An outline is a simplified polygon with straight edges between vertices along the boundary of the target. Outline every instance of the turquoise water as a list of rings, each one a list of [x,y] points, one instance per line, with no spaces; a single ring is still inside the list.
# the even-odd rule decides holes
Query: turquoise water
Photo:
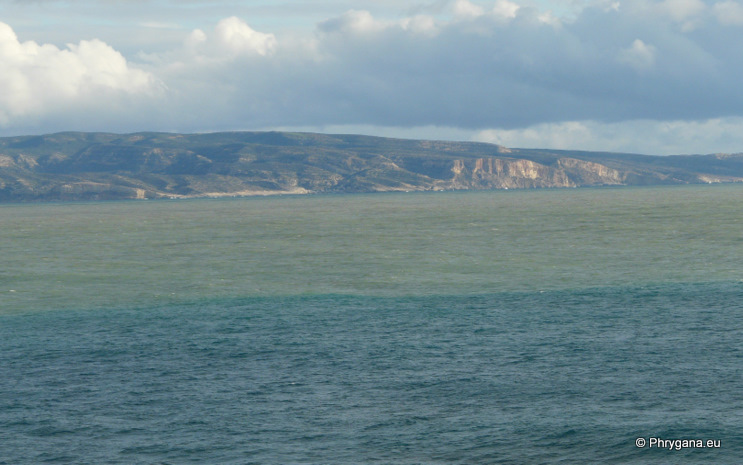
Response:
[[[742,186],[722,186],[292,197],[175,201],[15,205],[0,205],[2,261],[0,282],[0,463],[254,463],[258,464],[341,463],[738,463],[743,453],[743,328],[743,273]],[[634,446],[637,438],[720,440],[720,447],[676,450]]]

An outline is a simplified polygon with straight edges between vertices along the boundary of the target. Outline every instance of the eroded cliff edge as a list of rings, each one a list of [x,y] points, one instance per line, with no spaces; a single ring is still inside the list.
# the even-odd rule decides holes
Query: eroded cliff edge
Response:
[[[0,201],[107,199],[132,199],[238,195],[262,195],[288,193],[359,192],[469,189],[540,188],[730,182],[743,182],[743,155],[700,155],[661,157],[630,154],[516,149],[481,143],[404,140],[364,136],[266,132],[233,132],[229,133],[195,134],[140,133],[123,135],[100,133],[68,133],[0,139]]]

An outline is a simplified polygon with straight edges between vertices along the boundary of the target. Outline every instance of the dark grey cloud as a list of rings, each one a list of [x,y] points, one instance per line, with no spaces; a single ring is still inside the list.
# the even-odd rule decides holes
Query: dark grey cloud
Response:
[[[294,125],[323,124],[369,124],[399,126],[437,125],[468,128],[517,128],[541,123],[571,120],[592,120],[610,122],[637,119],[699,119],[737,115],[743,110],[743,101],[736,76],[741,72],[741,61],[727,44],[743,39],[742,29],[728,27],[724,34],[713,32],[721,26],[715,18],[707,15],[696,29],[686,30],[669,16],[659,13],[652,17],[637,17],[630,12],[624,14],[620,5],[619,11],[602,7],[586,8],[575,21],[561,23],[544,18],[538,10],[521,8],[512,19],[489,13],[478,17],[426,22],[420,17],[418,29],[411,21],[384,22],[363,11],[350,12],[318,24],[312,51],[280,44],[275,54],[250,63],[237,61],[221,64],[211,79],[216,88],[233,89],[238,115],[255,123]],[[261,112],[241,111],[248,108],[261,108]]]

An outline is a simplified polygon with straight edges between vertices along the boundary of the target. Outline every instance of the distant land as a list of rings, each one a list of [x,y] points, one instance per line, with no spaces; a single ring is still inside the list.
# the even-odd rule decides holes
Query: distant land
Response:
[[[66,132],[48,135],[0,138],[0,201],[38,201],[175,198],[286,194],[533,188],[549,188],[743,182],[743,154],[656,156],[619,153],[510,148],[486,143],[407,140],[355,135],[337,135],[279,132],[232,132],[196,134],[150,133],[123,134]]]

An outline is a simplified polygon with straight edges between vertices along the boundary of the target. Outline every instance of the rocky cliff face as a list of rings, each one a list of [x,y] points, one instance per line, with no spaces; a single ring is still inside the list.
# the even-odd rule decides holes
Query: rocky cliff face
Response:
[[[550,166],[524,159],[498,158],[479,158],[474,160],[455,160],[452,169],[453,176],[450,187],[454,189],[492,189],[515,188],[543,188],[589,186],[604,185],[622,185],[625,177],[618,171],[598,163],[568,158],[558,158]]]
[[[432,141],[416,141],[370,137],[291,133],[251,133],[246,132],[191,135],[148,133],[125,135],[93,133],[65,133],[41,136],[0,139],[0,200],[133,199],[146,198],[334,192],[361,192],[462,189],[547,188],[614,185],[728,182],[743,182],[743,155],[731,155],[659,157],[602,153],[512,149],[490,144]]]

